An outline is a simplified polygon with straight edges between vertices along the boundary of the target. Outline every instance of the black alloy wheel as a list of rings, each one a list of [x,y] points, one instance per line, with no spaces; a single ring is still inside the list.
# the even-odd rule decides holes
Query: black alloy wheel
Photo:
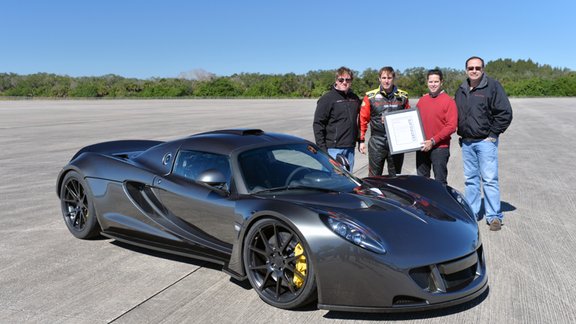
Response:
[[[305,241],[285,223],[275,219],[264,219],[259,221],[249,230],[244,243],[243,255],[245,268],[251,285],[265,302],[276,307],[286,309],[292,309],[304,306],[317,299],[316,284],[314,269],[310,259],[309,250]]]
[[[98,236],[100,229],[96,217],[92,203],[92,196],[84,179],[76,171],[71,171],[64,176],[60,191],[61,207],[64,220],[70,232],[79,239],[90,239]]]

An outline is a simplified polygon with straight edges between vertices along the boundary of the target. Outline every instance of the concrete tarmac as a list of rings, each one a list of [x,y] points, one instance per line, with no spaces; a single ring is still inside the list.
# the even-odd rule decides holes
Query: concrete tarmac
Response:
[[[316,100],[34,100],[0,101],[0,323],[352,323],[367,323],[375,321],[413,323],[576,323],[576,281],[573,276],[576,266],[576,147],[572,142],[576,135],[576,98],[543,98],[539,99],[511,99],[515,115],[512,125],[500,139],[500,181],[505,224],[500,232],[491,232],[483,222],[479,223],[488,266],[489,292],[468,303],[442,310],[402,314],[374,314],[331,312],[311,308],[295,311],[280,310],[263,303],[247,282],[236,282],[212,264],[131,247],[108,239],[85,241],[73,238],[63,222],[55,189],[56,175],[77,150],[89,144],[117,139],[145,139],[168,140],[199,132],[223,128],[261,128],[267,131],[283,132],[314,140],[311,128]],[[463,192],[461,152],[453,135],[448,182]],[[366,176],[367,157],[357,154],[356,175]],[[414,153],[406,154],[403,173],[415,174]]]

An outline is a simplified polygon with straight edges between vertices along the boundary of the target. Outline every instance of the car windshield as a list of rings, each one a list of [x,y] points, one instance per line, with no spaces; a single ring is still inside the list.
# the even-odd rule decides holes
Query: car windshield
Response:
[[[287,145],[265,147],[247,151],[240,154],[238,160],[244,182],[249,193],[261,193],[296,189],[326,190],[333,191],[350,192],[360,185],[360,180],[354,177],[326,154],[310,144],[291,144]]]

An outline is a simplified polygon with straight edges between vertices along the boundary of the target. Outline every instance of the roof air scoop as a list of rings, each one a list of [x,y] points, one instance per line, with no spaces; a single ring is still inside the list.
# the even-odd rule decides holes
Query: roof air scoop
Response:
[[[221,130],[213,132],[214,133],[230,134],[243,136],[252,135],[261,135],[265,132],[264,131],[260,129],[224,129],[226,130]]]
[[[244,130],[240,130],[242,136],[249,135],[261,135],[265,132],[263,130],[259,129],[242,129]]]

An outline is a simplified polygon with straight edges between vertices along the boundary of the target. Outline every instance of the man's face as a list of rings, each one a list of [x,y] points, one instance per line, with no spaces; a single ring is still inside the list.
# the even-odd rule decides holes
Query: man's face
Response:
[[[482,62],[480,59],[472,59],[467,63],[466,70],[467,75],[471,82],[478,82],[481,78],[483,73],[483,69]]]
[[[345,73],[341,75],[338,75],[335,81],[335,87],[337,90],[347,92],[350,88],[352,82],[352,78],[349,74]]]
[[[442,85],[442,81],[440,80],[440,76],[435,74],[432,74],[428,76],[427,84],[428,88],[431,93],[436,93],[440,91]]]
[[[394,85],[394,78],[392,74],[385,71],[384,70],[380,76],[380,83],[383,89],[386,93],[390,93],[393,89]]]

